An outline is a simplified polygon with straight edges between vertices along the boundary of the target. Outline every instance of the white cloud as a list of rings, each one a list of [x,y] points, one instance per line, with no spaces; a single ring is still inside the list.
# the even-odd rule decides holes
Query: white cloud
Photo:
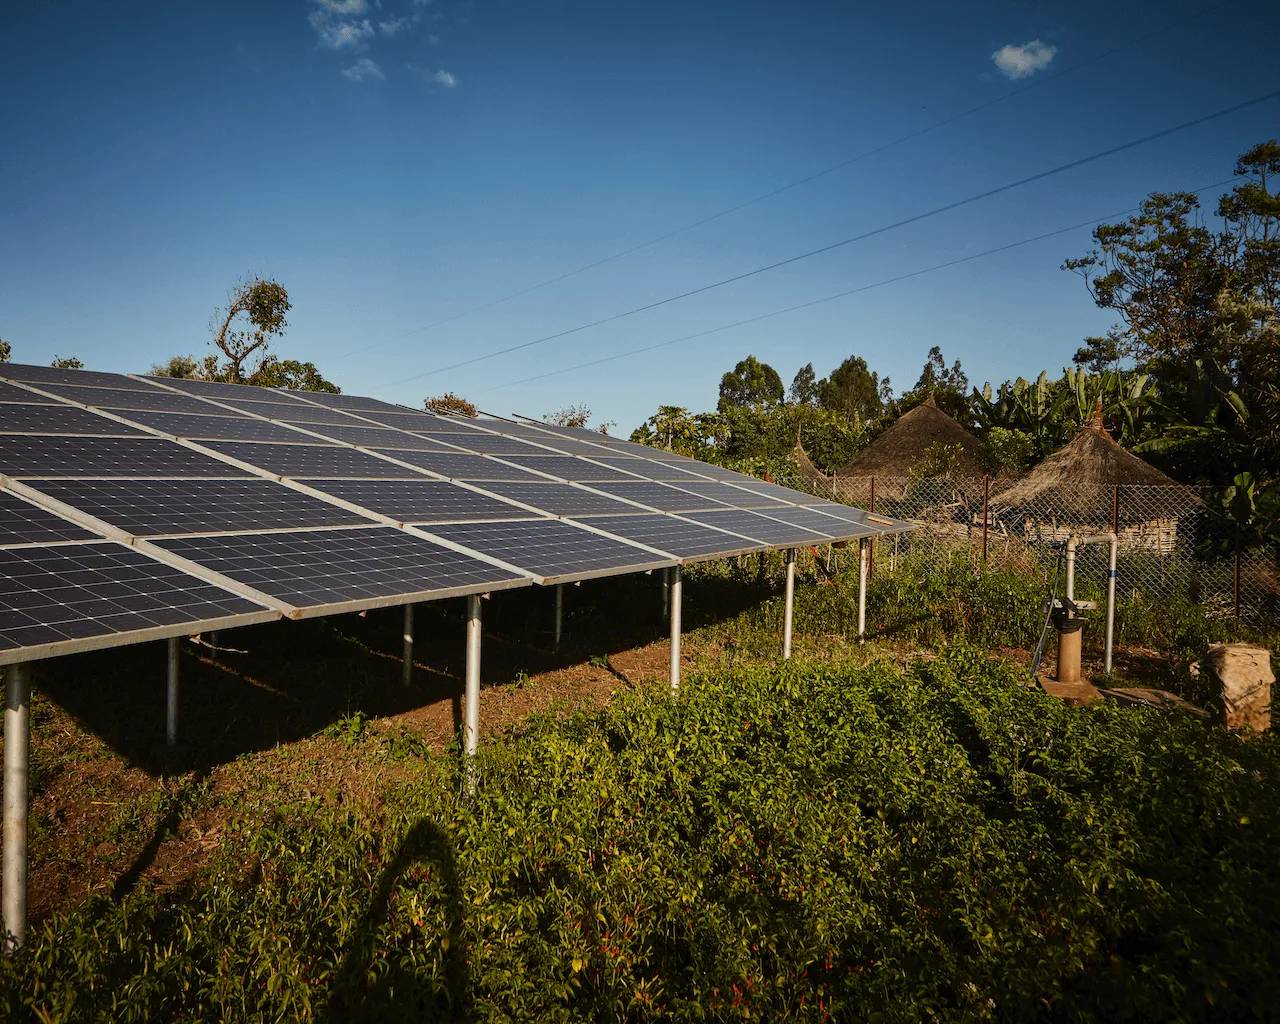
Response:
[[[1008,44],[993,53],[992,59],[998,69],[1011,79],[1021,79],[1047,68],[1057,53],[1057,47],[1045,43],[1037,38],[1020,45]]]
[[[342,70],[341,74],[352,81],[357,82],[372,80],[385,80],[385,75],[379,65],[369,57],[359,59],[352,65]]]
[[[432,73],[429,80],[442,87],[448,89],[454,89],[458,84],[458,79],[453,73],[447,70],[441,69]]]
[[[363,14],[368,10],[367,0],[315,0],[316,4],[326,13],[341,17],[347,17]]]
[[[365,42],[375,34],[372,24],[366,19],[358,21],[333,21],[321,11],[314,11],[309,17],[310,23],[317,34],[321,45],[331,49],[362,48]]]
[[[410,26],[412,20],[407,17],[397,17],[392,19],[378,22],[379,31],[384,35],[389,37],[394,36]]]

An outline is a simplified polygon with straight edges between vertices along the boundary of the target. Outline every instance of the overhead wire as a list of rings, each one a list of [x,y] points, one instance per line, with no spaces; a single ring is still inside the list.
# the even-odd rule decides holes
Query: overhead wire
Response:
[[[1261,104],[1280,97],[1280,89],[1269,92],[1140,137],[930,209],[806,251],[635,307],[546,335],[405,377],[387,383],[403,384],[533,347],[655,309],[821,255],[841,249],[848,246],[1078,168]]]

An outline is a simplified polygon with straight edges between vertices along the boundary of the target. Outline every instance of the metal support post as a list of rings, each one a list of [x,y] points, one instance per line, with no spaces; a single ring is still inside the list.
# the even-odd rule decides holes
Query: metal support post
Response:
[[[682,597],[682,582],[680,566],[671,568],[669,606],[670,604],[670,686],[673,691],[679,689],[681,665],[680,660]]]
[[[1075,595],[1075,580],[1076,558],[1078,540],[1074,535],[1067,538],[1065,552],[1065,595],[1068,600],[1074,601]]]
[[[472,595],[467,598],[466,654],[463,735],[465,755],[469,758],[474,755],[478,747],[479,731],[480,669],[482,628],[481,623],[481,599],[479,595]]]
[[[663,618],[667,618],[669,611],[670,589],[670,569],[665,567],[662,571],[662,612]]]
[[[866,625],[866,596],[868,576],[869,560],[868,542],[863,537],[859,542],[859,582],[858,605],[858,636],[860,641],[865,637]]]
[[[405,687],[410,686],[413,678],[415,633],[414,624],[414,604],[405,604],[403,611],[403,633],[402,682]]]
[[[795,577],[796,567],[796,552],[794,548],[786,550],[786,566],[784,608],[783,646],[783,660],[791,659],[792,643]]]
[[[1108,576],[1107,583],[1107,605],[1105,631],[1104,672],[1108,674],[1112,671],[1114,629],[1116,597],[1117,562],[1118,536],[1114,533],[1110,536],[1109,543]]]
[[[563,621],[564,585],[559,583],[554,589],[554,613],[553,636],[553,649],[558,651],[561,645]]]
[[[175,747],[178,742],[180,679],[181,657],[181,639],[175,637],[167,640],[167,694],[166,717],[166,742],[169,747]]]
[[[3,932],[0,941],[6,952],[24,942],[27,913],[27,836],[30,705],[30,685],[29,666],[15,663],[8,670],[4,719],[5,744],[3,790],[3,884],[2,902]]]

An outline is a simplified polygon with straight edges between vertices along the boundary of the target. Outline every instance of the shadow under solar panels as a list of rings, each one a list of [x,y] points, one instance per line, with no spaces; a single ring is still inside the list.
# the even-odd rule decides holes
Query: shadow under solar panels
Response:
[[[226,480],[135,479],[131,480],[40,480],[31,484],[42,493],[90,515],[133,536],[146,536],[370,524],[370,518],[267,479],[242,478]]]
[[[323,477],[375,477],[388,478],[412,475],[412,471],[349,447],[327,444],[315,438],[312,444],[276,444],[241,442],[203,442],[204,446],[245,463],[279,476],[292,478]]]
[[[18,544],[45,544],[58,541],[101,539],[98,535],[92,533],[7,491],[0,490],[0,547]]]
[[[642,513],[630,515],[582,516],[573,519],[624,538],[662,550],[684,560],[704,560],[729,556],[767,549],[769,544],[726,533],[699,524],[656,513]]]
[[[295,618],[400,604],[524,585],[530,581],[524,576],[392,527],[233,535],[210,538],[174,538],[155,542],[158,546],[294,607]]]
[[[51,434],[101,436],[136,436],[141,433],[136,428],[88,410],[72,406],[30,404],[26,405],[6,405],[0,412],[0,433]]]
[[[108,541],[0,550],[0,664],[153,639],[279,618],[278,613],[160,562],[128,546]]]
[[[413,480],[365,480],[309,479],[306,485],[340,499],[406,523],[444,522],[483,519],[528,518],[530,512],[494,498],[467,489],[453,482],[420,478]]]
[[[39,435],[0,435],[0,473],[16,477],[92,477],[97,476],[130,477],[143,476],[226,477],[240,475],[238,471],[217,460],[168,440],[153,438],[72,437]]]
[[[579,528],[563,520],[542,519],[499,523],[466,523],[429,527],[429,533],[521,568],[536,576],[544,583],[567,582],[577,578],[596,577],[663,567],[673,564],[673,560]]]
[[[767,510],[761,514],[746,510],[729,509],[722,511],[698,512],[685,513],[685,517],[706,525],[713,526],[764,542],[773,546],[790,546],[828,543],[831,538],[827,535],[821,534],[769,518]]]

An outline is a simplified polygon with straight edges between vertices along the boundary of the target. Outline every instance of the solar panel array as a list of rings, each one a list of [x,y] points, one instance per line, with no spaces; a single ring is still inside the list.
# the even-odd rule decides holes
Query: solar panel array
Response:
[[[583,430],[492,418],[461,419],[412,410],[370,398],[0,363],[0,663],[261,621],[280,616],[300,617],[650,569],[772,548],[843,541],[897,531],[907,525],[686,458]]]

